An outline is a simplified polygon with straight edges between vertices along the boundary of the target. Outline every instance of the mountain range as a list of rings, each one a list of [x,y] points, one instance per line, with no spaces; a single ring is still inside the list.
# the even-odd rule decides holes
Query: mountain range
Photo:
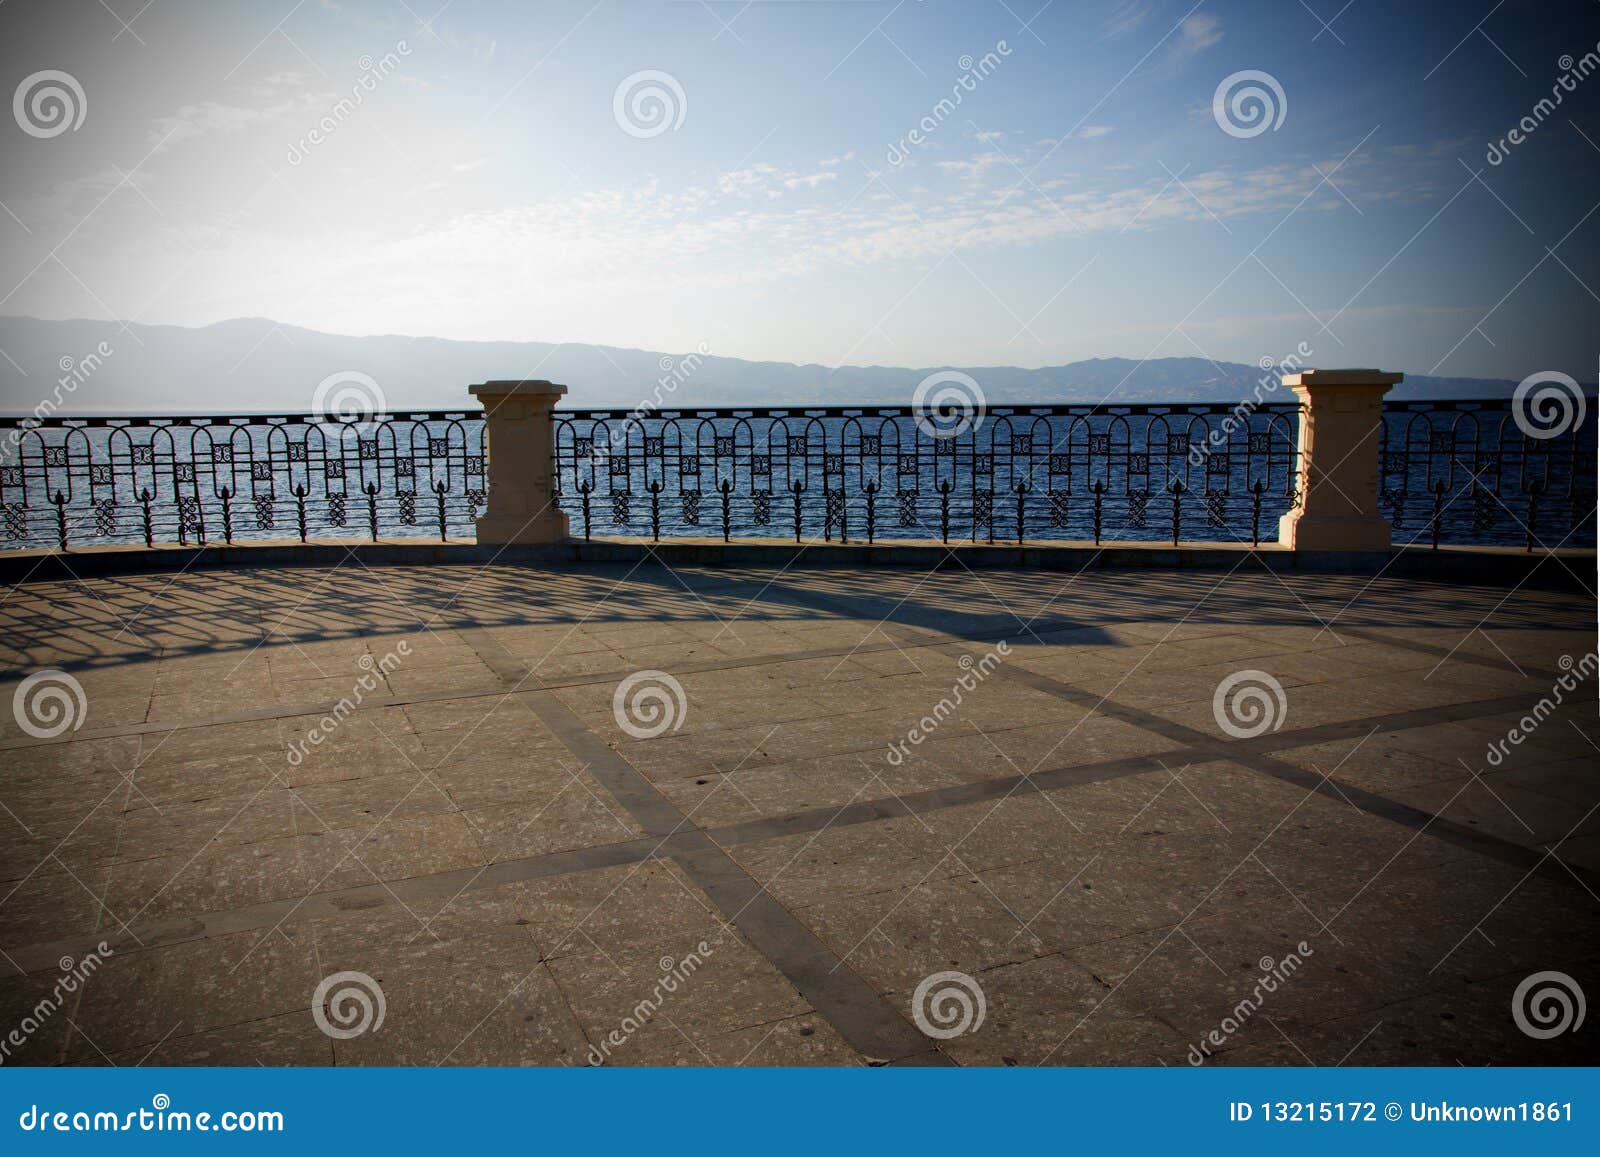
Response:
[[[236,319],[198,328],[85,320],[53,320],[0,316],[0,412],[29,414],[46,398],[63,414],[308,413],[319,384],[336,375],[361,375],[375,383],[390,410],[475,408],[466,385],[491,379],[540,378],[568,384],[567,407],[630,408],[659,395],[661,407],[908,404],[919,382],[937,370],[956,369],[977,380],[989,404],[1236,402],[1276,375],[1275,369],[1195,358],[1100,358],[1032,369],[1011,366],[941,367],[828,366],[752,361],[691,352],[673,353],[570,343],[458,341],[427,337],[333,335],[257,318]],[[1508,398],[1516,384],[1510,380],[1408,376],[1390,398]]]

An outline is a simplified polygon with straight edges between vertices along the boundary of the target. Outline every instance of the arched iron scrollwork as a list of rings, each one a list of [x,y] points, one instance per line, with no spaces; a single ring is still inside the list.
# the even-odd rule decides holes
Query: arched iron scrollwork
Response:
[[[642,417],[625,411],[558,411],[553,415],[557,497],[584,535],[766,537],[957,541],[1034,540],[1135,541],[1186,535],[1248,544],[1271,540],[1279,517],[1295,500],[1301,472],[1296,404],[1273,403],[1245,412],[1226,404],[996,407],[952,438],[935,436],[908,406],[663,410]],[[398,536],[470,538],[489,489],[483,419],[469,412],[423,412],[359,421],[287,416],[0,418],[0,546],[21,547]],[[1523,432],[1506,401],[1388,402],[1380,432],[1379,499],[1399,542],[1593,546],[1595,538],[1595,424],[1593,418],[1547,439]]]
[[[226,542],[316,537],[470,535],[487,486],[483,418],[471,412],[419,412],[359,420],[308,416],[86,417],[0,419],[0,534],[11,547],[124,543],[205,545],[215,532]],[[432,495],[434,510],[430,519],[418,497]]]
[[[1529,549],[1595,545],[1596,427],[1592,416],[1554,433],[1530,425],[1531,433],[1518,423],[1511,402],[1503,400],[1386,402],[1380,435],[1378,491],[1381,511],[1392,525],[1395,543],[1516,545]]]
[[[1178,500],[1180,517],[1217,539],[1252,543],[1290,506],[1298,473],[1297,404],[1273,403],[1244,414],[1225,404],[992,407],[980,423],[948,438],[935,435],[908,406],[659,410],[647,415],[601,410],[555,411],[555,443],[559,499],[576,524],[596,533],[592,507],[610,501],[615,512],[610,533],[664,537],[702,535],[707,500],[717,503],[727,538],[782,535],[786,526],[795,539],[940,540],[1136,540],[1162,536],[1171,519],[1150,519],[1151,496]],[[629,497],[642,491],[652,496],[649,524],[630,518]]]

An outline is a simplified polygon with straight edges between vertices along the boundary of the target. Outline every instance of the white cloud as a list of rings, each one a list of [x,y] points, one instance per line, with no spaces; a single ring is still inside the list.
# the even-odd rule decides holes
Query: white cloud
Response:
[[[1004,163],[1004,158],[998,153],[990,152],[976,155],[970,160],[965,161],[955,160],[937,161],[936,168],[956,174],[971,180],[979,180],[990,167]]]
[[[838,173],[831,171],[820,171],[818,172],[804,175],[787,177],[784,181],[785,186],[789,188],[805,187],[814,188],[837,179]]]
[[[1143,25],[1151,15],[1154,5],[1147,0],[1119,0],[1106,22],[1106,38],[1112,39],[1125,35]]]
[[[1179,49],[1186,54],[1191,54],[1212,46],[1219,42],[1223,37],[1220,18],[1212,14],[1198,12],[1185,18],[1180,27],[1181,44]]]

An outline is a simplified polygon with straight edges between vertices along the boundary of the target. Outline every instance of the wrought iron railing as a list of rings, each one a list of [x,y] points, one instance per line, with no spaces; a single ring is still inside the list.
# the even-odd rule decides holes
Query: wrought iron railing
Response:
[[[556,498],[578,536],[613,536],[972,541],[1272,541],[1301,484],[1297,405],[1222,405],[998,406],[950,438],[905,407],[679,410],[640,415],[624,411],[557,411],[554,416]],[[67,547],[97,543],[192,544],[278,539],[413,537],[471,539],[489,489],[482,414],[463,411],[412,413],[367,420],[283,416],[0,418],[0,534],[6,547]],[[1387,403],[1380,433],[1379,495],[1397,543],[1594,546],[1595,426],[1591,418],[1550,439],[1523,432],[1508,402],[1426,401]]]
[[[581,535],[791,536],[796,540],[956,539],[994,541],[1200,538],[1256,542],[1276,537],[1276,519],[1295,500],[1297,405],[1279,403],[1249,410],[1224,404],[994,407],[974,423],[945,429],[908,407],[682,410],[639,415],[623,411],[558,411],[555,416],[556,477],[560,501]]]
[[[1379,506],[1393,528],[1395,543],[1493,543],[1551,547],[1595,545],[1596,467],[1596,426],[1586,414],[1556,434],[1525,419],[1521,423],[1510,401],[1416,401],[1387,403],[1380,436]]]
[[[0,531],[10,547],[60,546],[89,543],[197,544],[243,540],[399,536],[469,537],[487,492],[482,414],[428,411],[366,420],[288,416],[133,417],[0,419]]]

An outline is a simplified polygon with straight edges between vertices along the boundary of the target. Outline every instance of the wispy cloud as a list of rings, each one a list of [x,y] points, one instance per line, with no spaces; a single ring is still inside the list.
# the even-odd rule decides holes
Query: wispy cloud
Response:
[[[1197,12],[1183,19],[1179,31],[1178,51],[1182,55],[1192,55],[1221,42],[1223,35],[1220,18],[1211,13]]]

